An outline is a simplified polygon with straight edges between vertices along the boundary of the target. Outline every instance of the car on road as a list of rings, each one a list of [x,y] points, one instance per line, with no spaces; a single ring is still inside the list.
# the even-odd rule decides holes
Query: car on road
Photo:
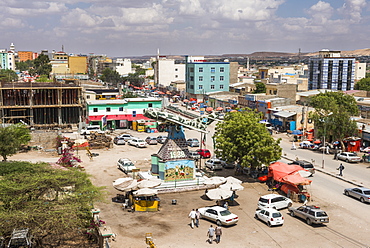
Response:
[[[362,160],[362,158],[358,156],[357,155],[356,153],[348,152],[342,152],[337,155],[337,159],[340,160],[348,162],[361,162]]]
[[[167,136],[158,136],[157,138],[157,142],[161,144],[165,144],[163,143],[167,140]]]
[[[320,209],[320,208],[321,207],[304,205],[297,208],[295,207],[289,207],[288,210],[291,216],[295,216],[304,220],[305,220],[308,225],[317,224],[329,223],[329,217],[326,212]]]
[[[287,208],[292,206],[292,200],[284,196],[276,194],[269,194],[259,197],[258,206],[259,209],[270,208],[280,209]]]
[[[135,137],[131,139],[128,142],[129,145],[143,148],[146,147],[147,147],[147,142],[146,142],[143,140],[139,138],[135,138]]]
[[[223,166],[222,161],[218,159],[210,159],[205,162],[205,166],[212,170],[222,170]]]
[[[113,143],[117,145],[125,145],[126,143],[125,139],[118,136],[117,136],[113,139]]]
[[[189,155],[191,159],[192,158],[196,160],[200,159],[201,157],[201,155],[196,151],[189,151]]]
[[[116,137],[122,138],[126,141],[131,140],[129,139],[135,138],[130,134],[122,134]]]
[[[368,202],[366,203],[370,203],[370,189],[363,187],[357,187],[355,188],[347,188],[344,190],[344,194],[347,196],[351,196],[359,200],[363,203]]]
[[[311,175],[312,177],[314,173],[315,175],[315,169],[312,163],[308,161],[304,160],[296,160],[289,164],[294,164],[298,165],[307,170],[311,173]]]
[[[117,162],[117,167],[123,171],[123,172],[127,173],[132,172],[133,169],[137,169],[133,162],[130,160],[126,158],[120,158]]]
[[[196,138],[191,138],[187,140],[187,145],[191,147],[199,147],[200,145],[199,140]]]
[[[157,137],[149,136],[144,140],[150,145],[157,145],[158,144]]]
[[[255,214],[255,218],[260,220],[264,222],[270,227],[279,225],[283,225],[284,221],[284,217],[283,216],[278,210],[271,208],[265,208],[267,209],[262,209],[256,210]]]
[[[238,220],[239,219],[237,215],[232,213],[228,210],[227,209],[220,206],[209,206],[211,207],[207,207],[199,208],[198,211],[200,212],[200,216],[201,218],[210,220],[214,222],[218,225],[223,225],[227,226],[237,224]]]
[[[199,149],[196,151],[200,154],[201,158],[210,158],[211,156],[211,154],[209,150],[207,149]]]

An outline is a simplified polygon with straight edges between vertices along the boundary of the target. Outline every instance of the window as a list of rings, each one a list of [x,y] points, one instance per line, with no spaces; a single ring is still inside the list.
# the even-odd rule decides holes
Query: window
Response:
[[[178,68],[175,68],[175,71],[178,71]]]
[[[194,76],[190,76],[190,81],[194,81]]]
[[[93,112],[98,112],[98,108],[93,108]]]
[[[175,78],[178,78],[178,75],[175,75]]]
[[[220,85],[220,89],[224,89],[224,85]]]
[[[119,107],[119,111],[123,112],[121,111],[123,111],[123,107]]]
[[[215,76],[211,76],[211,82],[215,81]]]
[[[87,95],[86,98],[89,99],[90,99],[90,95]]]
[[[220,72],[224,72],[224,67],[220,67]]]
[[[220,81],[224,81],[224,76],[220,76]]]
[[[199,89],[203,89],[203,85],[199,85]]]
[[[211,89],[215,89],[215,85],[211,85],[210,87]]]
[[[199,72],[203,72],[203,67],[199,67]]]
[[[199,81],[203,81],[203,76],[199,76]]]
[[[215,67],[211,67],[211,73],[215,73]]]
[[[194,68],[189,68],[190,72],[194,72]]]
[[[109,108],[108,106],[106,109],[107,112],[110,112],[111,110],[110,106]]]
[[[194,89],[194,85],[190,85],[190,89]]]
[[[153,107],[153,103],[148,103],[148,107],[151,108]]]

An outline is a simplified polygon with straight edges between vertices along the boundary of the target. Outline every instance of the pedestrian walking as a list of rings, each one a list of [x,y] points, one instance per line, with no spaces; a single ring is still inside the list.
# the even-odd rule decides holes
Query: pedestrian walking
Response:
[[[222,230],[221,226],[217,226],[215,229],[216,241],[217,244],[220,243],[221,236],[222,234]]]
[[[342,164],[342,162],[338,168],[337,168],[339,171],[339,176],[343,176],[342,172],[345,168]]]
[[[195,220],[196,216],[196,212],[193,208],[192,210],[189,214],[189,218],[191,218],[191,223],[190,224],[191,228],[194,228]]]
[[[195,224],[195,225],[198,229],[199,225],[200,213],[198,209],[196,209]]]
[[[293,140],[291,150],[296,150],[296,146],[294,141]]]
[[[210,227],[208,230],[207,234],[208,238],[207,243],[208,241],[211,245],[213,242],[213,238],[215,234],[215,230],[211,224]]]

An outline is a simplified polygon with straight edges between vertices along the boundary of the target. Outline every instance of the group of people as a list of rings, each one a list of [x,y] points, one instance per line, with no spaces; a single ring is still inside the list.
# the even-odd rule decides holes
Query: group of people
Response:
[[[214,228],[211,224],[207,232],[207,238],[208,236],[207,242],[211,244],[212,244],[214,240],[215,240],[216,243],[220,243],[221,236],[222,234],[222,230],[221,226],[217,226]],[[189,214],[189,218],[191,218],[191,222],[190,225],[193,230],[195,225],[197,227],[199,227],[200,211],[199,213],[198,209],[192,209],[192,210]],[[215,239],[214,238],[215,235]]]

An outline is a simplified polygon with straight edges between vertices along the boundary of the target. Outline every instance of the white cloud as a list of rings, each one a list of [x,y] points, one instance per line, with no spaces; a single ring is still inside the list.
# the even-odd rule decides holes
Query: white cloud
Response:
[[[26,25],[19,19],[15,18],[5,18],[0,21],[0,29],[15,28],[22,28]]]
[[[311,7],[307,12],[312,16],[313,20],[313,22],[320,24],[324,24],[332,17],[334,8],[333,10],[332,6],[328,3],[323,1],[319,1],[318,3],[312,6]]]
[[[346,0],[342,7],[338,10],[345,16],[347,16],[350,21],[356,23],[360,21],[362,19],[361,14],[362,10],[368,5],[366,2],[366,0]]]

